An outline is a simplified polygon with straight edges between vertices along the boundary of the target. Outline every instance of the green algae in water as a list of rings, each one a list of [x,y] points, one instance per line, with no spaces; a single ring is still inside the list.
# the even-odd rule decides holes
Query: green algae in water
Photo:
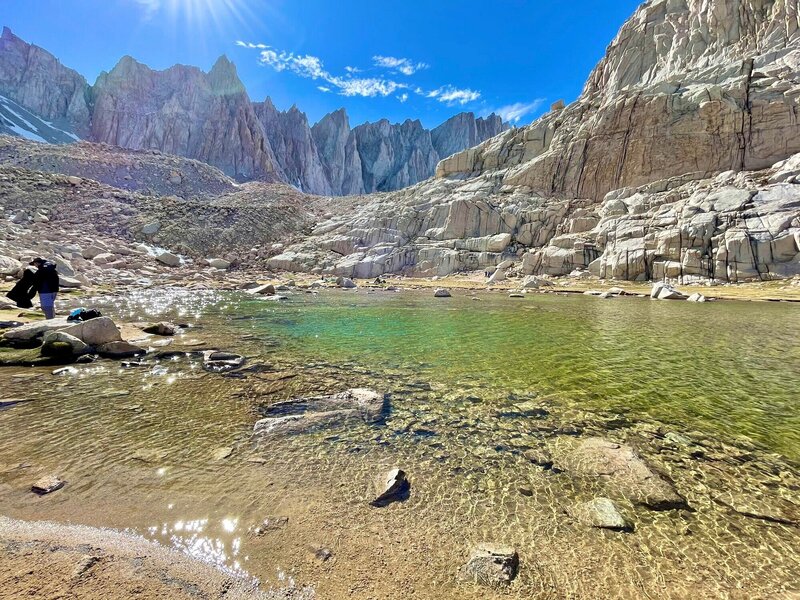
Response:
[[[624,298],[608,300],[578,296],[532,295],[522,300],[484,294],[478,302],[466,296],[435,300],[430,293],[358,292],[325,292],[318,296],[294,296],[292,302],[277,305],[256,300],[241,304],[239,311],[256,316],[251,320],[234,322],[234,326],[278,337],[284,342],[281,352],[306,363],[354,364],[373,371],[380,386],[380,373],[400,370],[453,393],[463,386],[478,390],[487,403],[516,395],[544,397],[561,405],[596,411],[616,411],[634,420],[654,420],[682,430],[697,429],[711,435],[746,436],[797,461],[800,457],[800,411],[796,402],[800,371],[800,307],[788,304],[725,302],[699,304]]]

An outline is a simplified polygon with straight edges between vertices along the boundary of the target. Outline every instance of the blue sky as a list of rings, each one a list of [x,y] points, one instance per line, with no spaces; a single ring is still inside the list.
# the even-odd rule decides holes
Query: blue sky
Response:
[[[2,0],[1,21],[24,39],[50,50],[65,64],[79,71],[92,83],[102,70],[109,70],[126,53],[159,70],[180,62],[208,70],[218,56],[225,53],[237,66],[242,79],[254,101],[270,96],[278,108],[286,109],[294,104],[307,113],[312,124],[326,113],[345,106],[353,125],[386,117],[394,122],[417,117],[429,128],[466,109],[482,115],[497,110],[517,124],[527,124],[560,98],[572,102],[580,93],[584,81],[624,21],[633,13],[640,0],[494,0],[407,0],[403,2],[382,0]]]

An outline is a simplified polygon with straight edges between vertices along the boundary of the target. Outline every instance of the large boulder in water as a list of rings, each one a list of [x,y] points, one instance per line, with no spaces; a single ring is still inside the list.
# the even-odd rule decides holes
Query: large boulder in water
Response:
[[[588,477],[600,482],[609,489],[637,504],[656,510],[688,508],[686,500],[677,492],[672,483],[658,474],[629,446],[613,442],[600,438],[588,438],[580,443],[559,461],[559,467],[574,474]]]
[[[382,419],[385,407],[386,398],[384,394],[366,389],[353,389],[329,396],[302,398],[276,403],[268,407],[265,412],[265,418],[257,422],[254,427],[254,435],[282,434],[286,435],[310,432],[315,430],[331,428],[350,423],[365,422],[371,424],[377,423]]]
[[[89,349],[88,345],[78,338],[62,331],[51,331],[44,335],[41,353],[44,356],[55,356],[64,354],[63,349],[68,349],[68,355],[77,356],[88,353]]]
[[[63,332],[75,337],[89,345],[98,347],[112,342],[121,341],[122,338],[119,330],[111,318],[103,316],[78,323],[63,329]]]

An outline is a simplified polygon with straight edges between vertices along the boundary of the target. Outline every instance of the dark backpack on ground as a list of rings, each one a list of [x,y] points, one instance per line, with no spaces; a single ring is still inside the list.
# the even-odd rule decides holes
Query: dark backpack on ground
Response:
[[[98,310],[94,309],[86,309],[80,308],[72,311],[69,316],[67,320],[77,322],[87,321],[96,318],[103,316]]]

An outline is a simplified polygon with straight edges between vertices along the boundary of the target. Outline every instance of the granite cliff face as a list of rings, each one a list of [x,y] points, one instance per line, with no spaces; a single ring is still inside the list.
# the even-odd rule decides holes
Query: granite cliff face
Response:
[[[0,36],[0,94],[10,100],[35,113],[40,118],[83,135],[87,132],[90,117],[89,98],[89,87],[85,79],[75,71],[64,66],[51,54],[39,47],[28,44],[13,34],[10,29],[4,27]]]
[[[233,65],[227,58],[221,57],[207,74],[196,68],[178,65],[164,71],[155,71],[129,57],[123,57],[111,72],[102,74],[91,90],[94,101],[90,136],[92,140],[131,149],[153,149],[203,161],[221,169],[228,175],[238,179],[261,179],[270,181],[279,180],[279,167],[259,120]]]
[[[341,109],[327,115],[312,127],[312,135],[317,147],[329,182],[334,193],[341,195],[353,195],[365,193],[361,159],[358,149],[354,132],[350,128],[349,119],[345,110]]]
[[[419,121],[408,120],[398,125],[392,125],[385,119],[374,123],[368,123],[358,126],[354,130],[358,151],[361,158],[364,186],[367,192],[401,189],[431,176],[435,169],[439,157],[432,145],[430,132],[424,129]]]
[[[396,193],[373,196],[354,215],[320,224],[309,239],[272,260],[274,268],[319,270],[344,275],[371,277],[390,271],[432,276],[501,265],[501,273],[565,275],[576,269],[618,279],[711,278],[723,281],[772,278],[800,274],[800,48],[799,0],[652,0],[642,5],[624,26],[589,79],[579,100],[565,107],[561,103],[532,125],[509,131],[439,162],[436,179]]]
[[[306,192],[325,195],[333,193],[310,129],[306,115],[293,106],[287,112],[279,112],[268,97],[264,102],[252,104],[262,125],[283,175],[282,180],[287,182]]]
[[[440,159],[445,159],[454,154],[475,146],[486,140],[494,137],[509,128],[498,115],[492,114],[485,118],[475,118],[474,113],[461,113],[449,119],[431,131],[431,141]]]

